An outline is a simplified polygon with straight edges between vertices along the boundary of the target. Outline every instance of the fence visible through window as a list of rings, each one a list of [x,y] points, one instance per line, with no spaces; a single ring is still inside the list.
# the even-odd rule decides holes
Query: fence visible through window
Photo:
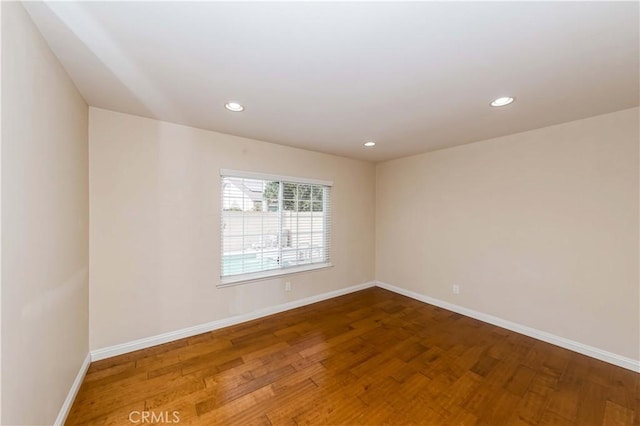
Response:
[[[222,251],[221,274],[224,283],[226,277],[246,278],[258,278],[263,271],[267,276],[281,270],[286,273],[293,268],[328,264],[330,260],[330,242],[331,186],[326,184],[303,182],[293,180],[249,177],[237,174],[221,175],[222,208],[221,217]]]

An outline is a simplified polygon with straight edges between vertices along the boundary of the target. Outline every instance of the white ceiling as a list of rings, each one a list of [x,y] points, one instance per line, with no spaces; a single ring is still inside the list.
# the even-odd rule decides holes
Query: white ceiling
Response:
[[[553,2],[346,3],[196,2],[55,2],[24,5],[90,105],[286,145],[374,161],[379,161],[541,127],[632,107],[639,104],[639,3]],[[506,108],[490,108],[488,102],[502,95],[514,95],[518,101]],[[247,107],[244,113],[231,113],[222,107],[229,100],[239,101]],[[362,142],[372,139],[378,143],[374,149],[364,149]]]

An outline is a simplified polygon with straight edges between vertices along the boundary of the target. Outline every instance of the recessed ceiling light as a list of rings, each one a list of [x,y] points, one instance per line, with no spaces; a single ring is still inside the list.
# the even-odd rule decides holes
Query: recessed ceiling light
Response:
[[[491,106],[495,107],[499,107],[508,105],[512,103],[515,99],[512,97],[500,97],[491,102]]]
[[[225,104],[225,108],[231,111],[236,112],[240,112],[244,110],[244,106],[236,102],[229,102]]]
[[[363,144],[366,147],[372,147],[376,145],[377,144],[373,141],[368,141]]]

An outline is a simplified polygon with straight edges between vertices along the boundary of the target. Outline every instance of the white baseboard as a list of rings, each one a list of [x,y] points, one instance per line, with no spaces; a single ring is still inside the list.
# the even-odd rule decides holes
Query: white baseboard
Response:
[[[368,288],[374,287],[377,284],[373,281],[357,285],[290,302],[266,308],[256,311],[206,323],[183,329],[133,341],[91,351],[91,360],[96,361],[162,344],[203,333],[249,321],[318,302],[333,298]]]
[[[91,361],[96,361],[146,348],[249,321],[329,299],[375,286],[436,306],[534,338],[637,372],[640,372],[640,361],[620,355],[526,326],[430,297],[383,282],[377,281],[361,284],[290,302],[252,312],[154,336],[91,351]],[[73,386],[69,394],[73,396],[70,400],[67,398],[58,418],[62,416],[66,404],[65,418],[77,391]],[[83,363],[82,376],[73,383],[79,387],[89,362],[85,359],[86,367]]]
[[[573,351],[612,364],[640,373],[640,361],[603,350],[552,334],[490,315],[459,306],[454,304],[430,297],[383,282],[377,281],[376,285],[381,288],[409,297],[416,300],[448,310],[491,324]]]
[[[68,415],[88,369],[91,362],[91,357],[89,352],[85,358],[71,387],[63,404],[55,421],[54,426],[62,426],[65,422]]]

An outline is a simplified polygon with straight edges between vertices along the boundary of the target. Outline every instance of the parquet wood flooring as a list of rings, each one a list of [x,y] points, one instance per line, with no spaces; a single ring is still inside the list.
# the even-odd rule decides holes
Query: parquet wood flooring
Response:
[[[162,423],[206,425],[294,425],[298,424],[437,425],[638,425],[640,421],[639,374],[439,308],[376,287],[235,326],[92,363],[71,410],[66,424],[120,425]]]

